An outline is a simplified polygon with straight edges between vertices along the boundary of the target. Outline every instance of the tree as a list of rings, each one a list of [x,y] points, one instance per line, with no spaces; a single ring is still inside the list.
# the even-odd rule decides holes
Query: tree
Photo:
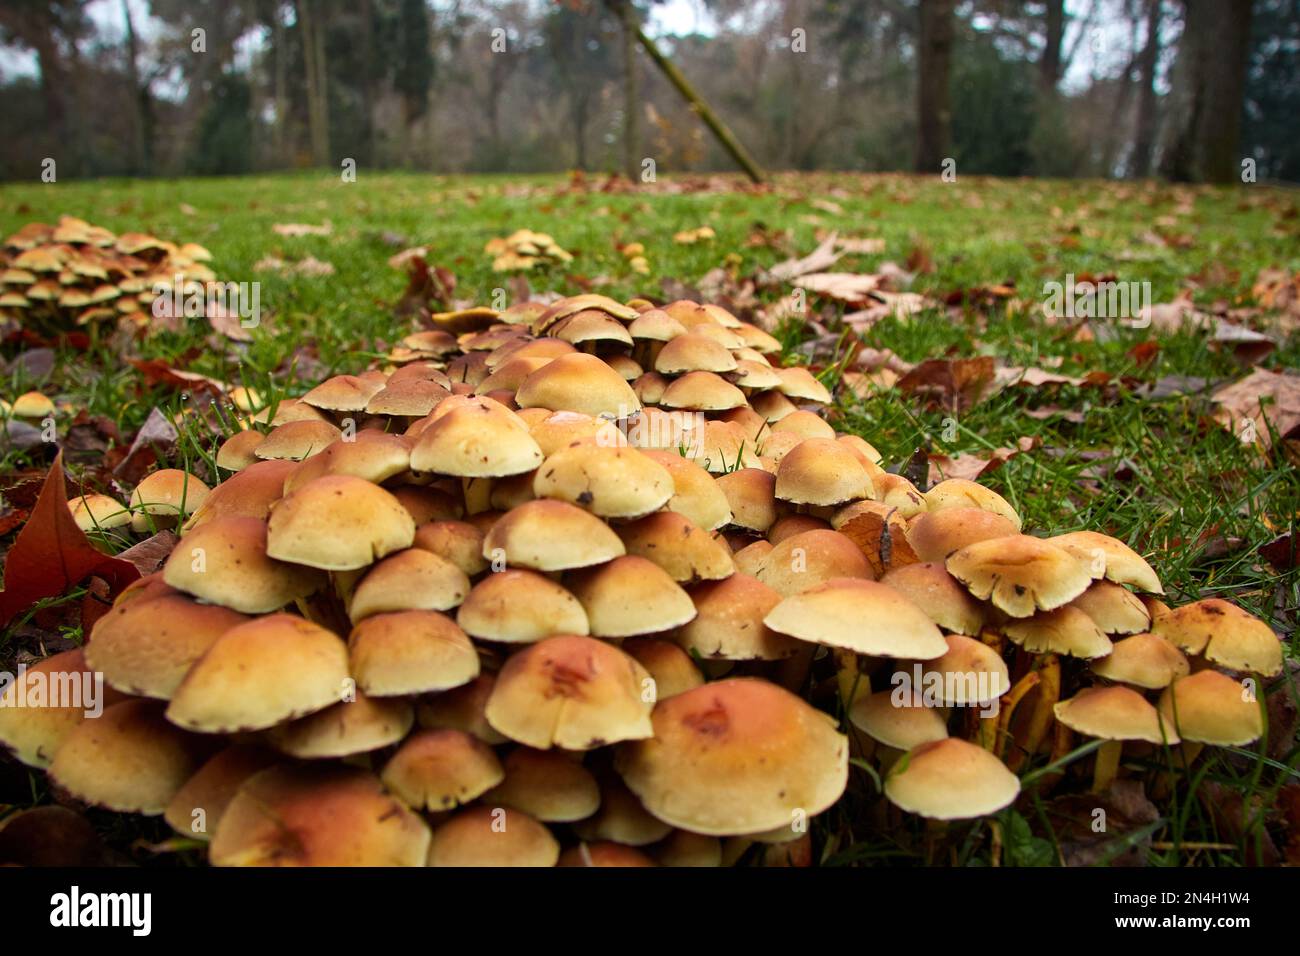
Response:
[[[1146,0],[1146,32],[1144,44],[1138,58],[1139,84],[1138,104],[1133,152],[1129,166],[1131,175],[1138,177],[1145,176],[1149,172],[1156,138],[1156,101],[1155,76],[1160,50],[1160,28],[1162,9],[1160,0]]]
[[[954,0],[920,0],[919,11],[917,98],[918,135],[915,168],[918,172],[936,172],[948,155],[951,119],[950,92],[950,69],[954,27]]]
[[[397,22],[398,38],[395,52],[397,58],[394,66],[393,85],[401,100],[402,112],[402,163],[410,163],[410,132],[413,125],[428,112],[430,89],[433,83],[435,66],[432,52],[429,13],[424,0],[400,0]]]

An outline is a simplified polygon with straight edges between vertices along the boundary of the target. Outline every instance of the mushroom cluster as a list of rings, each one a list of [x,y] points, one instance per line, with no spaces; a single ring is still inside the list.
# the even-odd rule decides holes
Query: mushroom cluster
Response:
[[[198,243],[175,244],[144,233],[128,232],[120,235],[72,216],[62,216],[56,226],[32,221],[6,239],[0,251],[0,316],[39,333],[48,334],[118,320],[136,327],[146,326],[159,285],[172,289],[179,282],[182,289],[202,288],[217,277],[207,265],[212,255]]]
[[[1262,732],[1254,680],[1281,670],[1281,643],[1265,624],[1217,598],[1170,610],[1151,566],[1118,539],[1086,531],[1048,538],[1026,534],[1012,504],[976,482],[949,479],[925,490],[884,469],[875,448],[827,422],[831,393],[807,368],[780,366],[778,341],[717,306],[580,296],[547,305],[458,313],[458,334],[442,328],[407,336],[380,369],[328,379],[219,448],[217,464],[233,473],[192,508],[165,568],[124,591],[81,649],[51,658],[28,673],[102,674],[110,690],[102,714],[0,707],[0,741],[77,800],[123,812],[163,815],[178,832],[205,842],[214,865],[720,865],[748,856],[772,863],[810,860],[810,821],[841,801],[852,757],[880,769],[891,812],[947,821],[993,814],[1017,800],[1022,766],[1098,738],[1093,785],[1102,788],[1154,747],[1246,744]]]
[[[493,270],[497,272],[526,271],[536,267],[569,262],[574,257],[561,247],[549,234],[520,229],[506,237],[493,238],[484,246],[484,252],[493,257]]]

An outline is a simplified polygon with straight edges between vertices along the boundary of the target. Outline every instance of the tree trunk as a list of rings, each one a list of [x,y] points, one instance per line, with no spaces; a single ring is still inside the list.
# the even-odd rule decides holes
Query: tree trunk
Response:
[[[297,11],[304,57],[304,67],[309,129],[313,164],[319,167],[327,166],[329,162],[327,115],[323,102],[326,92],[324,87],[323,44],[320,38],[320,28],[312,8],[313,0],[296,0]]]
[[[1062,67],[1061,54],[1066,22],[1064,4],[1064,0],[1048,0],[1045,4],[1045,46],[1039,62],[1039,77],[1040,87],[1045,93],[1054,94],[1061,77]]]
[[[290,165],[288,158],[288,63],[289,55],[287,35],[282,11],[275,7],[271,12],[274,19],[273,37],[275,62],[274,67],[274,87],[275,115],[274,138],[275,162],[282,166]]]
[[[122,0],[122,9],[125,21],[128,77],[136,109],[136,118],[133,169],[136,175],[148,176],[152,169],[152,104],[148,84],[142,82],[138,65],[139,45],[128,0]]]
[[[950,94],[950,65],[953,40],[955,0],[920,0],[920,29],[918,45],[918,137],[915,167],[918,172],[937,172],[948,154],[951,119]]]
[[[625,124],[624,147],[624,171],[628,178],[635,182],[639,175],[641,159],[640,124],[641,104],[638,63],[636,58],[635,13],[631,3],[625,0],[617,5],[622,28],[624,71],[624,104]]]
[[[1140,72],[1139,91],[1134,147],[1130,167],[1130,175],[1134,177],[1145,177],[1150,171],[1156,131],[1156,108],[1155,75],[1160,45],[1159,30],[1161,14],[1161,0],[1147,0],[1146,40],[1138,60],[1138,68]]]

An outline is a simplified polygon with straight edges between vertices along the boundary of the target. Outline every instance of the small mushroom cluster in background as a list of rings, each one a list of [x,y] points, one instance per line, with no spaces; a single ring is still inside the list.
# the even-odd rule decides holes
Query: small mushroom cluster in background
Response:
[[[1281,642],[1265,624],[1218,598],[1170,610],[1154,570],[1122,541],[1089,531],[1034,537],[1006,499],[974,482],[950,479],[925,490],[886,470],[869,442],[836,431],[823,415],[833,396],[807,368],[779,366],[779,342],[718,306],[581,297],[447,314],[400,342],[380,369],[331,378],[224,442],[215,459],[232,476],[178,507],[186,476],[164,473],[182,536],[162,571],[126,589],[80,649],[42,661],[31,674],[102,672],[112,694],[100,718],[72,709],[0,708],[0,741],[76,800],[122,812],[163,815],[179,834],[205,841],[214,865],[702,865],[810,862],[814,819],[837,805],[848,786],[850,758],[867,763],[884,779],[882,813],[951,821],[993,814],[1018,799],[1020,770],[1097,738],[1092,787],[1141,769],[1153,749],[1179,747],[1178,759],[1146,762],[1188,767],[1202,746],[1246,745],[1264,729],[1253,687],[1282,668]]]
[[[528,271],[536,267],[570,262],[574,257],[558,245],[551,235],[521,228],[507,237],[492,238],[484,247],[484,252],[493,257],[493,270],[497,272]]]
[[[122,322],[138,328],[147,325],[158,286],[174,287],[179,275],[183,290],[202,288],[217,277],[207,265],[212,255],[198,243],[177,244],[142,233],[115,234],[106,228],[64,215],[55,226],[32,221],[6,239],[0,251],[0,317],[42,334],[51,334],[90,325]]]

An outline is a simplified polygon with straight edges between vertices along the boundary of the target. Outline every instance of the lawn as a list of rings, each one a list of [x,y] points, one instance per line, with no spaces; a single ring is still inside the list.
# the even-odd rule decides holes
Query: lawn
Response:
[[[782,177],[760,191],[729,178],[664,180],[644,191],[605,190],[603,180],[365,174],[355,184],[310,174],[233,179],[0,186],[0,233],[69,213],[117,231],[139,230],[208,247],[221,280],[260,281],[265,320],[248,345],[222,344],[203,320],[126,343],[101,335],[84,354],[63,349],[48,381],[33,381],[17,364],[3,398],[38,387],[74,413],[109,416],[128,437],[155,407],[176,408],[176,390],[145,384],[123,357],[148,358],[229,381],[299,393],[328,373],[362,370],[413,326],[393,313],[407,280],[386,261],[407,246],[426,246],[428,261],[456,275],[455,299],[487,303],[498,288],[516,294],[482,249],[487,241],[524,227],[546,232],[575,257],[568,265],[528,276],[532,291],[677,298],[711,272],[733,290],[776,263],[810,253],[826,233],[883,240],[883,252],[845,255],[833,270],[875,274],[887,260],[916,273],[910,289],[941,300],[967,289],[966,304],[878,321],[861,334],[865,347],[892,352],[903,363],[979,356],[1086,380],[1083,384],[1017,385],[967,404],[930,403],[894,388],[842,392],[839,427],[872,441],[890,464],[903,465],[923,445],[936,454],[987,457],[995,448],[1028,448],[979,478],[1014,503],[1032,533],[1056,533],[1085,528],[1111,533],[1150,557],[1174,603],[1212,596],[1227,597],[1270,622],[1295,650],[1298,573],[1261,557],[1259,548],[1292,531],[1300,508],[1300,481],[1281,439],[1267,456],[1212,421],[1212,392],[1251,373],[1249,362],[1202,330],[1154,331],[1111,321],[1044,323],[1040,314],[1044,283],[1087,274],[1148,283],[1155,304],[1187,291],[1203,310],[1249,309],[1260,270],[1300,271],[1300,229],[1296,194],[1261,186],[1216,189],[1113,183],[824,174]],[[1202,803],[1183,792],[1157,833],[1153,863],[1206,859],[1181,844],[1199,839],[1221,863],[1251,860],[1257,834],[1223,834]],[[1300,747],[1277,737],[1264,743],[1272,763],[1225,751],[1194,785],[1224,783],[1253,794],[1296,782]],[[782,340],[836,381],[850,333],[836,337],[842,304],[812,301],[826,335],[784,321]],[[857,841],[846,818],[830,855],[842,861],[892,856],[890,845]],[[270,255],[294,263],[309,255],[334,267],[332,276],[285,275],[256,268]],[[1297,340],[1283,329],[1270,355],[1249,357],[1265,368],[1300,368]],[[47,465],[49,455],[40,448],[0,458],[5,477]],[[650,273],[635,274],[619,245],[642,243]],[[272,227],[289,223],[330,226],[326,235],[283,236]],[[789,286],[759,284],[756,302],[768,307],[790,293]],[[673,235],[707,224],[713,240],[684,246]],[[6,667],[15,643],[5,634],[0,667]],[[1277,692],[1297,704],[1291,682]]]

